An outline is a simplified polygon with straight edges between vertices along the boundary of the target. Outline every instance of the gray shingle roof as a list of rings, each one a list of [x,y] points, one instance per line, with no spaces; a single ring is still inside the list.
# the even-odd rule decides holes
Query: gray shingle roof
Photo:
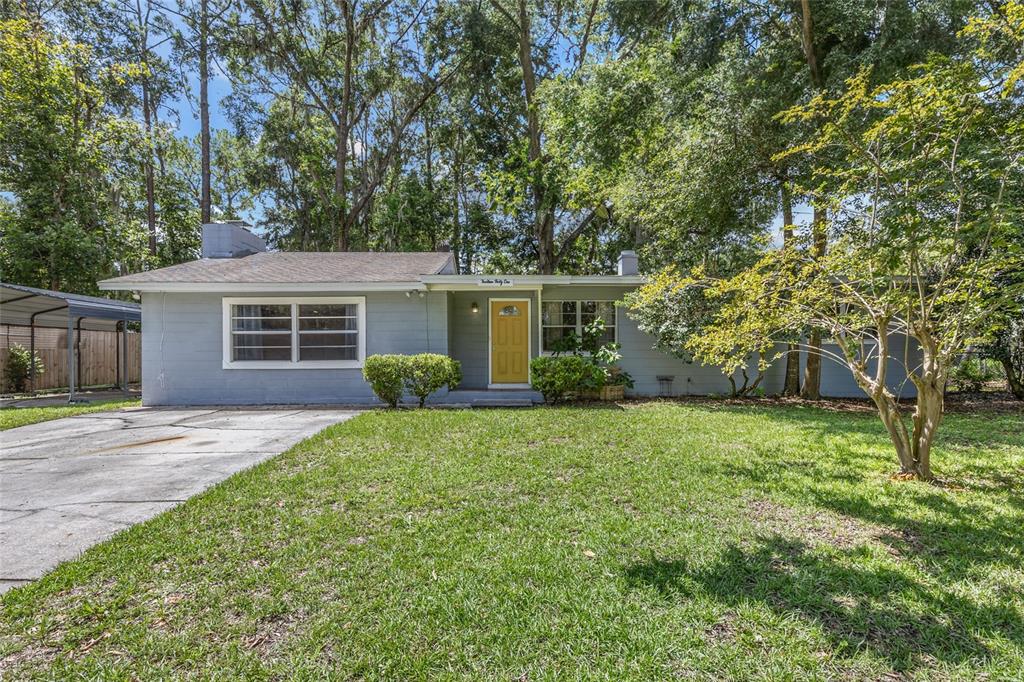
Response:
[[[110,284],[179,283],[286,283],[417,282],[421,276],[442,273],[451,263],[451,253],[423,252],[265,252],[241,258],[204,259],[106,280]]]

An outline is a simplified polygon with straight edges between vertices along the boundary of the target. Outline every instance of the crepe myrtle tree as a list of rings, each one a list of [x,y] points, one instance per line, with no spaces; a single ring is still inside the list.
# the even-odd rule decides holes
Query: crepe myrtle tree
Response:
[[[902,476],[932,480],[931,449],[943,416],[944,388],[949,369],[966,348],[992,339],[1021,289],[1024,242],[1019,192],[1024,183],[1020,97],[1007,97],[970,62],[937,60],[920,67],[908,78],[871,88],[867,71],[851,79],[838,99],[821,96],[785,115],[790,122],[816,117],[822,123],[819,136],[800,150],[837,161],[816,171],[814,192],[828,205],[834,246],[827,255],[814,257],[809,240],[796,248],[767,252],[756,264],[729,278],[713,279],[699,276],[680,280],[679,285],[699,290],[715,307],[710,321],[686,337],[685,345],[697,360],[735,371],[754,353],[780,358],[779,342],[807,329],[819,329],[836,342],[814,351],[847,367],[876,407],[894,446]],[[902,414],[887,377],[889,367],[902,363],[917,391],[916,406],[909,423]],[[895,339],[908,337],[911,354]]]
[[[636,321],[638,328],[654,338],[656,347],[687,362],[693,362],[697,337],[708,332],[722,306],[721,298],[707,296],[711,281],[702,267],[696,267],[686,276],[681,276],[678,268],[670,267],[653,276],[643,287],[625,295],[623,302],[630,318]],[[711,356],[700,357],[709,364],[717,364],[730,383],[732,397],[746,396],[757,390],[770,363],[767,348],[758,352],[758,372],[751,383],[747,361],[737,362],[741,348],[737,348],[715,354],[723,362],[710,362]],[[737,385],[736,372],[742,376],[742,384]]]

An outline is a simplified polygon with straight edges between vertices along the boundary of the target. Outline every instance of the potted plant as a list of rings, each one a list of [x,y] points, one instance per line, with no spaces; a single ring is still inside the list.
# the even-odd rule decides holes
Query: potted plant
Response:
[[[624,399],[624,393],[625,389],[632,389],[634,385],[631,375],[616,365],[608,368],[608,373],[606,382],[600,392],[599,399],[611,401],[620,400]]]

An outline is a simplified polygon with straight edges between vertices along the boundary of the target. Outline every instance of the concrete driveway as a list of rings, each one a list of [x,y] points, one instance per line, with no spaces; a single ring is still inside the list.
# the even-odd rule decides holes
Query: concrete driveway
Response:
[[[0,592],[37,578],[61,562],[78,556],[82,551],[129,526],[152,517],[233,474],[284,451],[288,447],[330,425],[351,418],[357,412],[327,409],[216,409],[136,408],[54,420],[0,432]]]

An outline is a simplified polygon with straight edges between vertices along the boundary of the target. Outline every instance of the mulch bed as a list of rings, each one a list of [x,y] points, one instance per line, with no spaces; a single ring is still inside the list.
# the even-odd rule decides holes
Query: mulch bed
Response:
[[[780,406],[808,406],[840,413],[855,413],[874,414],[875,405],[867,398],[825,398],[815,401],[792,397],[777,397],[712,398],[704,396],[679,396],[668,398],[630,398],[616,403],[623,407],[648,403],[653,401],[674,402],[682,404],[779,407]],[[1017,400],[1008,392],[985,392],[981,393],[947,393],[944,410],[948,413],[969,413],[984,412],[1006,414],[1020,414],[1024,417],[1024,401]],[[914,410],[914,399],[900,400],[901,409],[909,412]]]

